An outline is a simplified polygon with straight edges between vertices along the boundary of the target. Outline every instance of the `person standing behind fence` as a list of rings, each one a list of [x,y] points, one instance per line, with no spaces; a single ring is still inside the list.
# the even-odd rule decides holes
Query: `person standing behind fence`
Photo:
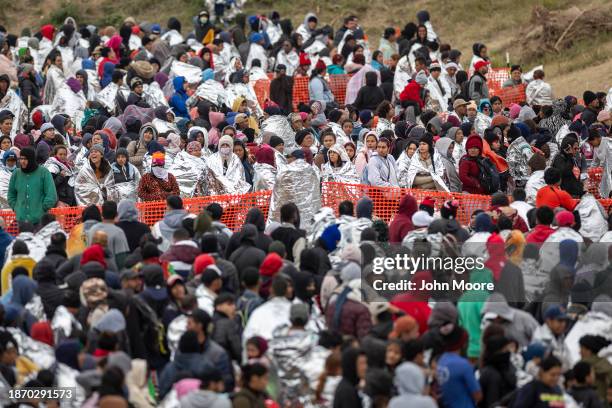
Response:
[[[8,201],[11,208],[15,211],[17,221],[27,221],[37,224],[40,220],[41,216],[55,205],[57,201],[57,195],[54,182],[50,173],[46,168],[42,167],[37,164],[34,150],[30,147],[26,147],[21,150],[19,160],[20,168],[13,173],[9,182],[8,197]]]
[[[385,138],[381,138],[378,142],[376,152],[372,153],[372,156],[369,161],[367,167],[367,180],[369,185],[381,187],[398,187],[397,170],[395,159],[393,157],[390,153],[390,144],[389,140]]]

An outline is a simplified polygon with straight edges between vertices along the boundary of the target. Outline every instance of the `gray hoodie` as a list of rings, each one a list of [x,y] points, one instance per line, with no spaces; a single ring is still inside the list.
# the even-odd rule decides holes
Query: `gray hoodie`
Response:
[[[412,362],[404,362],[397,367],[395,375],[394,383],[400,394],[390,400],[389,408],[401,408],[405,407],[418,408],[435,408],[438,406],[431,397],[423,395],[425,384],[425,377],[421,368]]]
[[[180,400],[180,408],[197,408],[201,407],[214,408],[231,408],[232,404],[227,396],[206,390],[200,390],[190,393]]]
[[[161,238],[163,239],[162,243],[158,246],[161,251],[164,252],[169,248],[172,241],[172,237],[174,233],[177,229],[182,228],[182,222],[188,213],[183,209],[178,210],[171,210],[166,213],[163,219],[158,222],[159,233]]]
[[[524,311],[510,307],[502,294],[494,292],[488,298],[481,312],[485,320],[493,320],[497,317],[502,318],[506,336],[518,342],[521,348],[529,345],[535,331],[540,326],[532,315]]]

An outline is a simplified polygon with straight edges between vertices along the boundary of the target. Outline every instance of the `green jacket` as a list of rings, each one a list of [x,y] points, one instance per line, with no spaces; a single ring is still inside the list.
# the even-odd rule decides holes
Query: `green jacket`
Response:
[[[45,168],[38,166],[38,168],[30,173],[25,173],[20,169],[15,170],[10,179],[8,193],[8,203],[15,212],[17,221],[28,221],[35,224],[39,222],[42,215],[50,209],[54,207],[57,201],[57,195],[53,179],[49,171]]]
[[[467,330],[468,334],[468,344],[467,353],[468,357],[474,358],[480,356],[481,328],[481,320],[482,322],[481,312],[484,305],[490,294],[487,290],[472,290],[466,292],[459,298],[457,306],[459,317],[459,324]],[[469,282],[473,283],[492,283],[493,279],[491,271],[486,268],[482,269],[471,270]]]

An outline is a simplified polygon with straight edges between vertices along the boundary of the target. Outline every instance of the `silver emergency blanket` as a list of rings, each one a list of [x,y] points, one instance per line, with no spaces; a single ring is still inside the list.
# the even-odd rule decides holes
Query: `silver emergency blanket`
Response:
[[[306,407],[316,406],[315,401],[315,390],[319,377],[325,368],[325,361],[330,351],[318,345],[319,335],[309,330],[291,330],[290,325],[285,325],[276,328],[273,333],[273,337],[269,343],[268,354],[279,381],[279,402],[295,404]]]
[[[329,148],[328,155],[329,160],[329,153],[334,152],[338,154],[343,163],[342,167],[332,167],[331,162],[328,160],[323,167],[321,177],[322,181],[327,182],[337,182],[351,184],[360,184],[360,178],[357,173],[355,166],[351,162],[345,149],[342,144],[337,143]]]
[[[207,160],[208,171],[206,181],[209,195],[245,194],[251,189],[251,185],[245,181],[244,167],[237,155],[232,152],[225,174],[222,159],[218,152],[211,155]]]
[[[168,346],[171,353],[170,360],[172,361],[177,350],[179,345],[179,341],[181,337],[187,330],[187,315],[181,314],[170,322],[168,326],[167,332],[167,336]]]
[[[143,85],[143,98],[150,107],[154,109],[160,106],[168,107],[169,105],[166,99],[162,90],[157,82],[151,82],[153,83]]]
[[[117,203],[123,200],[130,200],[136,202],[138,201],[138,189],[141,177],[140,173],[136,167],[129,163],[126,164],[132,168],[129,170],[134,172],[134,179],[131,181],[120,183],[114,183],[108,186],[107,191],[108,195],[108,199]]]
[[[410,168],[411,158],[403,151],[396,162],[398,170],[397,179],[398,179],[398,183],[400,187],[404,188],[408,187],[409,180],[408,177],[408,171]],[[415,178],[410,179],[410,184],[412,184],[412,180]]]
[[[180,132],[177,127],[174,123],[155,118],[156,119],[153,119],[151,123],[155,128],[157,131],[159,135],[161,135],[169,133],[173,133],[180,134]]]
[[[4,329],[11,334],[19,346],[19,354],[26,357],[36,364],[41,369],[49,369],[55,362],[55,352],[54,348],[44,343],[35,340],[28,336],[22,331],[13,327],[7,327]]]
[[[8,202],[8,191],[10,180],[12,173],[4,166],[0,166],[0,209],[9,209],[11,208]]]
[[[96,95],[95,100],[100,103],[111,113],[115,111],[116,105],[116,99],[119,88],[116,84],[111,82],[105,87]]]
[[[96,176],[94,170],[91,166],[89,160],[86,160],[83,165],[78,174],[75,181],[75,196],[78,206],[87,206],[92,204],[97,205],[102,205],[108,192],[108,188],[114,184],[114,180],[112,171],[109,171],[107,175],[99,182]]]
[[[75,94],[67,85],[63,85],[58,91],[54,99],[50,112],[51,118],[57,114],[64,114],[71,118],[77,127],[80,127],[87,101],[82,91]]]
[[[351,141],[347,136],[342,129],[342,127],[339,123],[331,122],[330,121],[329,126],[333,132],[336,138],[336,143],[342,146]]]
[[[143,173],[144,174],[151,172],[152,157],[149,153],[145,153],[143,157],[143,161],[142,165]],[[164,168],[168,170],[169,170],[172,165],[173,164],[175,155],[172,155],[167,152],[165,156],[165,161]]]
[[[139,120],[143,124],[147,124],[152,122],[155,118],[155,113],[154,109],[150,108],[145,108],[139,107],[135,105],[131,105],[125,108],[125,112],[117,117],[121,122],[124,128],[126,127],[126,123],[129,118],[134,118]]]
[[[413,188],[414,179],[418,173],[429,173],[435,183],[438,190],[448,192],[450,191],[447,186],[443,178],[445,169],[443,162],[438,152],[434,151],[432,158],[433,166],[428,167],[424,167],[420,159],[419,161],[418,153],[415,153],[410,161],[410,165],[407,169],[405,176],[402,180],[407,188]]]
[[[274,115],[263,121],[259,138],[257,141],[258,145],[262,143],[261,135],[265,132],[270,132],[284,140],[285,152],[291,152],[299,147],[298,146],[295,141],[295,133],[286,117],[281,115]],[[277,157],[275,153],[275,158]],[[278,160],[276,164],[278,165]]]
[[[592,194],[585,194],[577,205],[574,210],[579,212],[581,223],[581,227],[579,233],[585,238],[587,238],[596,243],[608,230],[607,219],[605,211],[601,204]]]
[[[72,187],[74,187],[76,172],[71,168],[62,163],[54,157],[52,155],[44,164],[44,166],[53,176],[62,172],[67,176],[70,177],[68,183]],[[81,160],[80,164],[82,164],[83,159],[87,157],[87,153],[81,153],[82,150],[86,150],[86,148],[82,147],[76,157]]]
[[[300,213],[301,223],[300,227],[308,232],[312,229],[312,221],[315,214],[321,206],[321,198],[319,177],[312,166],[302,159],[299,159],[287,165],[285,169],[279,173],[273,191],[270,205],[269,216],[269,220],[272,221],[280,222],[280,209],[284,204],[292,202],[296,204]]]
[[[217,106],[221,106],[226,103],[226,92],[224,86],[219,82],[215,80],[208,80],[201,84],[200,84],[196,90],[195,95],[196,96],[202,99],[210,102]]]
[[[57,233],[63,233],[68,239],[68,234],[64,231],[59,221],[53,221],[42,228],[37,232],[36,237],[42,240],[47,247],[51,244],[51,236]]]
[[[600,197],[607,198],[612,190],[612,144],[610,138],[602,138],[600,145],[596,148],[595,148],[593,161],[592,165],[595,167],[602,167],[603,169],[599,187]]]
[[[288,164],[287,158],[281,153],[278,150],[274,149],[275,163],[277,174],[284,170]]]
[[[477,115],[473,123],[475,131],[482,137],[484,137],[484,133],[486,129],[490,127],[492,119],[489,117],[485,115],[480,112],[477,112]]]
[[[176,30],[173,29],[168,31],[161,36],[161,40],[168,42],[171,47],[180,44],[184,41],[183,36]]]
[[[600,335],[609,340],[612,340],[612,318],[603,312],[595,311],[590,311],[582,317],[578,319],[568,334],[565,339],[565,345],[569,352],[569,358],[572,365],[579,361],[581,358],[580,353],[579,340],[585,335]]]
[[[0,110],[8,110],[12,112],[15,117],[13,121],[13,125],[11,131],[11,138],[14,138],[17,133],[19,133],[28,122],[28,110],[26,106],[21,99],[13,90],[9,89],[4,97],[0,102]]]
[[[253,191],[273,190],[276,179],[277,173],[277,169],[274,167],[266,163],[255,163],[253,166],[255,172],[253,188]]]
[[[76,154],[73,153],[72,161],[74,162],[75,168],[76,169],[81,169],[84,165],[88,158],[88,153],[89,153],[88,149],[84,146],[81,146],[76,152]],[[79,171],[75,172],[75,177],[72,179],[76,180],[76,173],[77,175]],[[74,185],[74,180],[73,183]]]
[[[339,225],[339,229],[341,233],[341,239],[338,244],[338,248],[343,248],[349,244],[359,244],[361,240],[361,232],[372,225],[372,220],[367,218],[357,218],[347,215],[343,215],[338,218],[337,223]]]
[[[29,256],[37,262],[41,260],[45,255],[47,246],[43,239],[38,236],[30,232],[20,232],[15,238],[8,247],[6,253],[6,260],[10,259],[12,255],[12,251],[15,240],[20,240],[25,242],[28,248],[29,252]]]
[[[66,79],[62,70],[60,70],[57,66],[51,65],[48,70],[45,84],[44,89],[44,103],[49,105],[53,103],[56,94],[64,83]]]
[[[263,116],[263,111],[259,103],[255,92],[253,87],[249,84],[239,83],[229,83],[226,88],[226,101],[228,106],[231,107],[233,106],[235,100],[240,97],[244,97],[246,99],[248,108],[257,116]]]
[[[377,125],[375,130],[377,135],[380,137],[380,136],[385,130],[389,130],[394,131],[394,124],[390,121],[384,118],[379,118]]]
[[[44,310],[41,297],[39,295],[35,294],[32,298],[23,308],[28,311],[37,321],[42,321],[46,320],[46,316]]]
[[[206,180],[207,168],[206,161],[202,158],[191,155],[185,151],[180,151],[176,156],[169,171],[175,177],[180,189],[181,196],[186,198],[205,195],[206,191]]]
[[[198,67],[190,64],[175,60],[172,63],[170,70],[169,78],[172,79],[181,76],[185,78],[188,83],[192,84],[196,84],[201,82],[201,74],[202,70]]]
[[[56,309],[53,317],[51,323],[51,328],[53,332],[54,336],[55,344],[58,344],[65,339],[70,338],[73,334],[72,332],[73,328],[81,328],[81,325],[76,319],[68,310],[65,306],[61,305]]]
[[[307,241],[311,243],[315,242],[322,234],[325,229],[326,228],[331,225],[336,224],[337,221],[333,209],[329,207],[320,207],[313,217],[312,229],[307,237]]]

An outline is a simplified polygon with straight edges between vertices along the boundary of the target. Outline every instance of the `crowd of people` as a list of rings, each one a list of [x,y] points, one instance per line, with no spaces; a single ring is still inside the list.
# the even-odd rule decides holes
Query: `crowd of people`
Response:
[[[172,16],[165,27],[127,17],[119,27],[82,25],[70,17],[59,27],[48,24],[17,36],[0,27],[0,207],[15,210],[16,225],[0,225],[0,406],[39,407],[40,399],[13,400],[9,388],[68,387],[74,394],[45,401],[46,406],[103,407],[319,408],[422,407],[580,407],[612,407],[612,217],[586,187],[591,167],[603,168],[598,194],[607,199],[612,191],[612,94],[587,90],[580,97],[555,95],[541,68],[525,73],[520,65],[512,65],[503,87],[524,87],[526,101],[511,104],[489,93],[487,78],[490,62],[487,45],[475,42],[469,65],[460,51],[438,37],[426,10],[399,30],[388,26],[376,46],[369,41],[356,16],[347,16],[336,30],[309,12],[297,27],[277,13],[247,16],[236,11],[236,2],[218,2],[196,15],[188,29]],[[271,190],[270,206],[250,208],[241,227],[232,232],[222,200],[193,215],[184,207],[184,198],[246,193]],[[484,260],[464,273],[427,265],[413,272],[394,266],[380,274],[374,269],[378,259],[397,256]],[[337,209],[320,205],[323,182],[366,185],[372,194],[341,202]],[[436,201],[436,192],[490,195],[490,204],[468,214],[461,200]],[[432,192],[419,202],[409,191],[398,203],[371,187],[404,187]],[[80,221],[68,231],[49,209],[80,205]],[[155,225],[144,224],[137,203],[154,201],[167,210]],[[418,289],[391,293],[375,289],[381,275],[388,282],[412,281]],[[342,104],[330,88],[329,75],[351,74]],[[307,77],[310,102],[294,105],[293,84],[296,78]],[[262,105],[255,92],[256,81],[271,78],[269,96]],[[389,223],[376,214],[381,204],[398,206]],[[429,290],[432,283],[461,283],[463,290]]]

